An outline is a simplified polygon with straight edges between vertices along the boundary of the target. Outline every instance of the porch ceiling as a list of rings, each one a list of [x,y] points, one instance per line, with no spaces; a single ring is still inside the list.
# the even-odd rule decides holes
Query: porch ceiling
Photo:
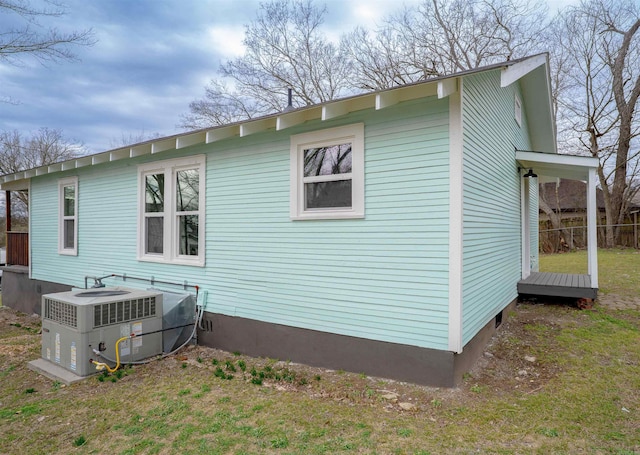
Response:
[[[522,168],[527,169],[532,169],[534,173],[538,175],[540,184],[546,180],[554,180],[558,178],[587,181],[588,179],[589,170],[597,168],[599,164],[598,158],[570,155],[566,155],[527,151],[516,150],[516,159]]]

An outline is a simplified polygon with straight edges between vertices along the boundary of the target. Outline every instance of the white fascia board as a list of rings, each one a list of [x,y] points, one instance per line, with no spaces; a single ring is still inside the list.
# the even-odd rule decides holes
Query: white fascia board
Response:
[[[168,139],[155,142],[151,143],[151,154],[159,153],[168,150],[172,150],[176,148],[176,139]]]
[[[523,162],[558,165],[573,166],[592,168],[597,168],[599,164],[599,158],[572,155],[568,155],[548,153],[544,153],[516,150],[516,160]]]
[[[240,127],[237,125],[227,127],[217,128],[206,132],[206,144],[210,143],[236,136],[239,136],[240,132]]]
[[[197,133],[179,137],[176,140],[176,149],[180,149],[199,144],[202,144],[206,142],[206,132],[199,132]]]
[[[10,179],[2,183],[0,186],[1,189],[7,191],[17,191],[28,190],[30,185],[30,179],[25,180],[23,179],[14,180],[10,178]],[[14,177],[13,175],[8,177]]]
[[[278,131],[295,126],[308,121],[321,119],[322,113],[322,108],[318,107],[311,108],[289,113],[284,113],[276,118],[276,130]]]
[[[48,173],[53,173],[58,172],[62,170],[62,163],[57,163],[48,166]]]
[[[76,168],[76,160],[71,160],[73,161],[66,161],[62,163],[61,164],[61,170],[64,171],[74,169]]]
[[[49,173],[48,166],[42,166],[38,168],[36,168],[36,176],[45,175]]]
[[[267,118],[265,119],[252,121],[240,124],[240,137],[244,137],[249,135],[267,131],[268,129],[275,128],[276,124],[276,118]]]
[[[501,71],[501,87],[506,87],[517,81],[538,67],[547,63],[547,54],[541,54],[508,66]]]
[[[75,161],[76,165],[75,167],[78,168],[91,165],[92,163],[92,158],[90,157],[84,157],[80,158]]]
[[[133,158],[151,153],[152,149],[152,144],[144,144],[139,146],[131,147],[130,150],[130,157]]]
[[[91,157],[92,163],[90,164],[94,165],[103,163],[109,161],[110,157],[109,153],[100,153],[102,154],[95,155]]]
[[[458,91],[458,78],[450,78],[452,79],[447,79],[437,82],[437,92],[438,100],[449,96],[454,93]]]
[[[122,149],[111,151],[109,154],[109,161],[115,161],[127,158],[131,157],[130,156],[130,151],[127,147],[126,149]]]
[[[380,110],[394,105],[400,103],[400,94],[398,90],[393,90],[389,91],[383,92],[376,95],[375,104],[375,109]]]
[[[351,101],[344,101],[340,102],[336,102],[323,106],[322,109],[321,119],[324,121],[345,115],[350,111],[349,106]]]

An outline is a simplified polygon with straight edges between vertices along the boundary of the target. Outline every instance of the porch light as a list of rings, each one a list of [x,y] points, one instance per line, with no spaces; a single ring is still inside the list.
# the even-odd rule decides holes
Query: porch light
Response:
[[[534,173],[532,169],[529,169],[526,174],[524,174],[523,178],[530,178],[532,177],[537,178],[538,176],[538,175]]]

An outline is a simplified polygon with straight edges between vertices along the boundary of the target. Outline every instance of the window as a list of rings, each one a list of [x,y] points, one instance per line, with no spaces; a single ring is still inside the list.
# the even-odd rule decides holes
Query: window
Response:
[[[58,185],[59,189],[59,226],[58,230],[59,234],[59,254],[72,255],[77,255],[77,226],[78,192],[78,181],[77,177],[73,177],[60,180]]]
[[[521,126],[522,120],[522,108],[521,101],[517,95],[515,97],[515,112],[514,114],[516,122],[519,126]]]
[[[364,124],[351,125],[291,136],[291,218],[295,220],[312,219],[364,218]]]
[[[203,155],[186,158],[145,164],[139,167],[139,190],[140,198],[139,219],[138,260],[204,266],[204,234],[205,160]]]

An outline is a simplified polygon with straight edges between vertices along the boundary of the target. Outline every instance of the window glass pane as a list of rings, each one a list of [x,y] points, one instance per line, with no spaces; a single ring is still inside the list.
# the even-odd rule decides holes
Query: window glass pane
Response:
[[[198,211],[199,195],[199,175],[198,170],[194,169],[177,171],[176,203],[176,209],[178,212],[191,211]]]
[[[325,175],[331,175],[348,173],[352,173],[352,143],[343,144],[327,147],[313,148],[304,150],[304,176],[307,177]]]
[[[340,181],[309,183],[305,184],[305,199],[306,209],[321,208],[329,208],[352,207],[352,180],[342,180]]]
[[[145,212],[148,213],[164,212],[164,174],[153,174],[145,176]]]
[[[178,216],[179,232],[179,254],[182,255],[198,256],[198,215],[184,215]]]
[[[146,253],[156,253],[163,254],[163,229],[164,217],[146,217]]]
[[[75,216],[75,186],[65,186],[63,192],[64,190],[64,216]]]
[[[68,248],[73,249],[75,245],[75,221],[72,219],[68,220],[64,220],[64,249]]]

